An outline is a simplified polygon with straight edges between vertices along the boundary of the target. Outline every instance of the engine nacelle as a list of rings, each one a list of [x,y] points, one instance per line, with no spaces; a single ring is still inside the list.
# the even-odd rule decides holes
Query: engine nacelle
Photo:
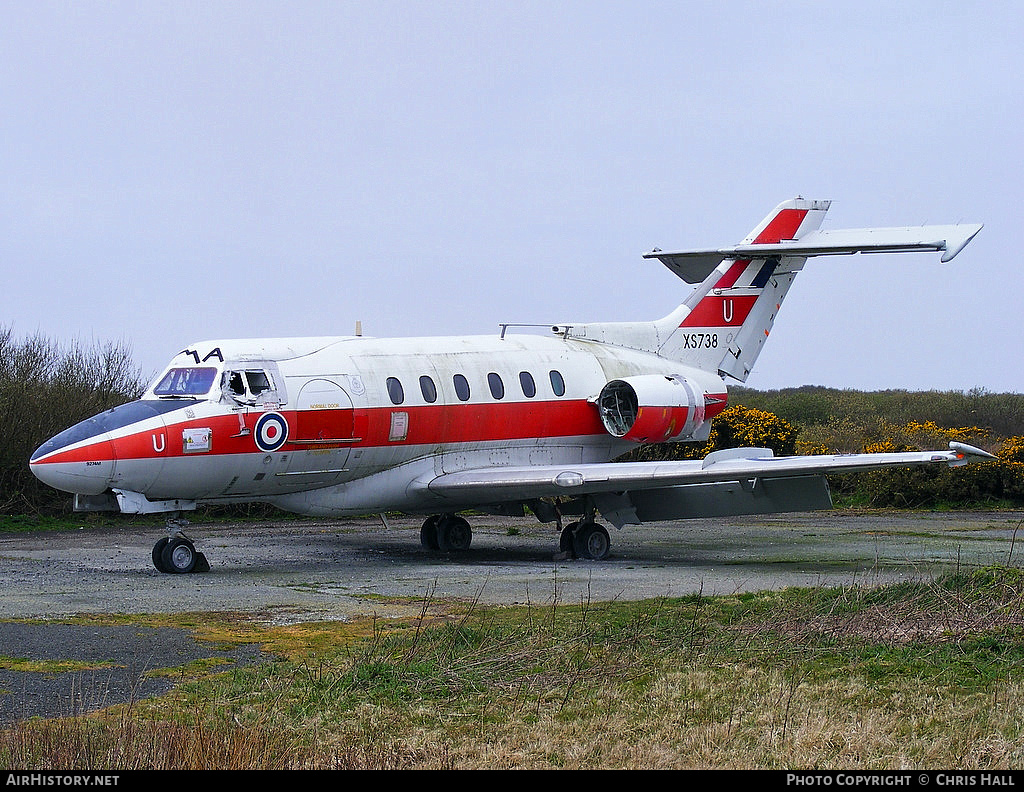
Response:
[[[603,388],[596,402],[604,428],[615,437],[639,443],[655,443],[675,441],[705,441],[710,433],[710,417],[707,413],[706,391],[703,386],[680,375],[640,375],[610,381]],[[724,398],[716,401],[724,407]]]

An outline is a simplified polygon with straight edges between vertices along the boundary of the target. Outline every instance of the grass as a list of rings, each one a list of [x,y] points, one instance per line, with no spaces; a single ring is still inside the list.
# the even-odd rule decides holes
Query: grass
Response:
[[[0,534],[11,533],[23,533],[43,531],[63,531],[78,530],[87,524],[91,527],[109,526],[115,523],[108,517],[100,517],[96,515],[51,516],[33,515],[0,515]]]
[[[502,608],[425,601],[419,617],[409,621],[311,624],[275,628],[227,617],[200,625],[207,640],[260,642],[269,653],[265,664],[223,672],[195,667],[182,671],[183,682],[168,695],[73,718],[28,721],[0,733],[0,766],[30,769],[237,768],[1011,768],[1024,764],[1021,713],[1024,700],[1024,578],[1017,569],[992,568],[927,582],[878,588],[804,589],[726,597]]]
[[[112,662],[89,663],[78,661],[61,660],[57,661],[42,661],[25,658],[12,657],[0,655],[0,670],[5,670],[55,674],[108,668],[113,666]]]

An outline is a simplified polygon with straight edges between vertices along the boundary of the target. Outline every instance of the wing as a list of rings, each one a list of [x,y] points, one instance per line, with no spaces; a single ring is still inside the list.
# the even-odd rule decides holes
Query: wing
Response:
[[[638,523],[638,509],[663,519],[702,516],[827,508],[831,501],[822,503],[817,481],[824,485],[824,474],[870,470],[891,467],[940,465],[957,466],[995,457],[972,446],[951,442],[948,451],[935,451],[775,457],[770,449],[746,448],[714,452],[702,460],[479,468],[444,474],[415,483],[413,487],[457,508],[547,498],[592,496],[603,514],[616,524]],[[693,513],[665,515],[665,508],[653,509],[660,499]],[[699,504],[702,493],[719,502],[725,494],[732,507]],[[776,493],[762,504],[754,501],[759,492]]]

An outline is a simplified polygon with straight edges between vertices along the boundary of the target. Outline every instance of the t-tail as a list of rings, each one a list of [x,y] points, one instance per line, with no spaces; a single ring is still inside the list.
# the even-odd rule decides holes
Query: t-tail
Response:
[[[731,247],[670,252],[654,250],[643,257],[658,259],[685,281],[699,284],[681,306],[655,324],[660,356],[741,381],[746,381],[769,334],[783,302],[795,278],[809,257],[877,252],[943,251],[942,261],[950,261],[983,227],[979,224],[831,230],[819,230],[831,202],[798,198],[781,203],[740,243]]]

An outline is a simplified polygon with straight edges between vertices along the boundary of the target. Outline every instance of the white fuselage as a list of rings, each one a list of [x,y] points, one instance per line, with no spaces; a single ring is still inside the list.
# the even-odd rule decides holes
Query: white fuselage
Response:
[[[704,424],[725,406],[725,384],[717,377],[646,352],[563,336],[506,335],[496,336],[381,339],[358,337],[201,342],[181,352],[140,400],[73,427],[44,445],[31,460],[37,476],[59,488],[92,496],[112,489],[126,511],[162,510],[201,503],[265,501],[302,514],[340,515],[393,509],[422,512],[473,505],[438,502],[412,483],[424,478],[476,467],[605,462],[635,447],[637,441],[613,436],[602,422],[595,399],[610,380],[647,375],[675,375],[700,390],[700,422]],[[714,395],[706,416],[704,394]]]

